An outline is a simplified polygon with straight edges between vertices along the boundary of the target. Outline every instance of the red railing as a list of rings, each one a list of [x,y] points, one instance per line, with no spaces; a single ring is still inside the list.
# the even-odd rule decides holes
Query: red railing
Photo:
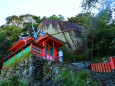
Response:
[[[35,54],[40,57],[48,60],[53,60],[57,61],[58,60],[58,56],[51,56],[47,54],[44,54],[44,50],[32,45],[31,47],[31,51],[34,55]]]
[[[103,62],[99,63],[91,64],[91,67],[92,71],[97,72],[113,72],[111,71],[115,70],[115,57],[110,57],[109,60],[111,61],[107,62]]]

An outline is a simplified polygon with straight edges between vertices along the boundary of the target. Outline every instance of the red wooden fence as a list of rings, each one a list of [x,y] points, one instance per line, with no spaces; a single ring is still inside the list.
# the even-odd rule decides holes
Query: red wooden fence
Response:
[[[91,64],[91,67],[92,71],[97,72],[113,72],[111,71],[115,70],[115,57],[110,57],[109,60],[111,61],[107,62],[103,62],[99,63]]]

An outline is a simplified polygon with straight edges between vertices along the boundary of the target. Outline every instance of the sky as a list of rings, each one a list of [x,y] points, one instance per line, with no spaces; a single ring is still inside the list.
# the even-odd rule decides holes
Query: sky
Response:
[[[5,18],[9,16],[15,15],[20,16],[18,15],[30,14],[43,17],[44,16],[48,17],[54,14],[56,15],[60,15],[60,14],[64,16],[65,20],[67,17],[71,17],[76,15],[81,12],[81,1],[83,0],[0,0],[0,25],[2,25],[6,23]]]

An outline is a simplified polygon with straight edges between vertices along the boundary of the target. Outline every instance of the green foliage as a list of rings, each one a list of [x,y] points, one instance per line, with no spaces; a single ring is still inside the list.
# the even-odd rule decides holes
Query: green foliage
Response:
[[[8,81],[0,81],[0,86],[9,86]]]
[[[82,34],[85,41],[84,40],[85,49],[86,50],[80,51],[84,53],[79,54],[81,55],[77,54],[78,58],[80,57],[81,59],[84,58],[89,58],[95,62],[100,61],[102,61],[102,58],[106,57],[113,56],[115,55],[114,53],[115,49],[114,45],[115,43],[115,34],[114,21],[113,21],[111,16],[112,14],[111,10],[106,8],[106,9],[101,10],[97,15],[93,16],[93,14],[89,12],[84,12],[79,14],[74,17],[68,18],[68,21],[71,22],[81,25],[83,27],[84,27]],[[88,0],[83,0],[87,3],[85,4],[92,4],[90,5],[96,4],[93,2],[97,2],[99,1],[100,2],[101,0],[96,0],[98,1],[95,0],[94,1]],[[107,0],[103,0],[105,1]]]
[[[79,50],[73,52],[68,50],[66,46],[63,46],[58,49],[61,50],[62,50],[64,54],[64,61],[69,62],[82,61],[86,61],[90,59],[88,57],[87,59],[85,52],[81,50],[77,51]]]
[[[74,76],[72,72],[65,69],[62,69],[61,73],[58,77],[57,75],[56,81],[63,79],[64,79],[64,83],[63,86],[73,86],[74,85],[74,81],[73,83],[75,77]]]
[[[19,79],[18,76],[15,75],[15,71],[17,66],[23,61],[26,59],[29,59],[27,58],[31,57],[32,54],[30,53],[26,53],[28,54],[24,54],[21,58],[16,59],[18,58],[15,58],[14,62],[11,63],[6,67],[11,70],[12,74],[10,75],[9,76],[7,80],[7,75],[6,75],[7,71],[7,68],[6,70],[2,70],[1,73],[1,75],[6,76],[6,78],[6,80],[1,80],[0,82],[0,86],[26,86],[26,82]]]
[[[97,82],[95,81],[89,77],[88,76],[88,71],[87,70],[79,71],[76,73],[71,71],[64,68],[64,69],[61,70],[61,74],[60,74],[56,77],[56,81],[64,80],[63,84],[60,86],[97,86]]]
[[[93,9],[102,10],[107,8],[110,9],[111,3],[115,1],[113,0],[83,0],[82,3],[83,12],[84,11],[92,11]]]
[[[0,29],[0,51],[2,59],[1,57],[2,60],[4,56],[8,54],[8,50],[7,52],[8,49],[12,44],[13,43],[17,41],[18,37],[21,32],[21,29],[17,27],[13,26],[5,25],[7,26],[5,26],[1,28]]]
[[[93,18],[93,16],[88,12],[86,13],[81,13],[79,14],[74,17],[72,17],[68,18],[68,21],[74,23],[75,23],[85,28],[85,29],[89,29],[90,27],[91,22]]]
[[[87,78],[88,76],[88,72],[87,71],[83,71],[77,74],[77,76],[81,79],[83,80]]]
[[[114,46],[115,40],[114,42],[115,34],[115,29],[111,27],[112,28],[107,28],[101,29],[101,28],[93,30],[91,30],[91,34],[88,35],[88,46],[90,50],[90,54],[89,55],[93,54],[92,58],[97,57],[98,58],[99,57],[103,58],[104,57],[114,56],[115,55],[114,52],[115,51]]]
[[[11,76],[10,77],[8,80],[9,80],[9,84],[11,84],[13,86],[17,86],[18,84],[18,77],[15,75]]]
[[[47,19],[54,20],[64,20],[64,17],[61,15],[55,16],[57,15],[53,15],[51,16]]]
[[[67,48],[68,47],[64,46],[58,49],[61,50],[62,50],[64,54],[64,60],[66,61],[70,61],[74,59],[77,59],[78,56],[75,52],[75,54],[70,52]]]
[[[26,82],[25,82],[21,80],[19,80],[18,76],[14,75],[10,76],[7,80],[1,80],[0,82],[0,86],[26,86]]]
[[[20,63],[26,59],[30,58],[33,54],[29,52],[30,53],[27,53],[23,55],[19,58],[15,58],[14,61],[15,62],[13,62],[9,64],[8,64],[7,68],[9,68],[16,69],[16,68]]]
[[[18,86],[27,86],[25,81],[23,80],[19,80]]]

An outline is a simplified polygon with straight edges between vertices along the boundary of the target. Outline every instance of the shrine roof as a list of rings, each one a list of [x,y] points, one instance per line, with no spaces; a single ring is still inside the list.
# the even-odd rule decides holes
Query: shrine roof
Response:
[[[62,41],[48,34],[44,35],[46,36],[41,36],[35,41],[38,43],[44,42],[45,41],[49,39],[51,41],[55,42],[56,44],[60,44],[61,46],[65,44],[66,43]]]
[[[25,48],[32,43],[35,45],[41,47],[39,48],[43,48],[43,46],[39,44],[35,41],[31,40],[29,40],[25,45],[21,46],[18,50],[14,52],[10,55],[3,59],[3,62],[10,58],[19,52],[24,48]]]
[[[33,37],[27,37],[29,38],[24,38],[20,39],[13,45],[8,49],[11,51],[15,51],[19,48],[24,45],[29,41],[31,40],[35,41]]]

